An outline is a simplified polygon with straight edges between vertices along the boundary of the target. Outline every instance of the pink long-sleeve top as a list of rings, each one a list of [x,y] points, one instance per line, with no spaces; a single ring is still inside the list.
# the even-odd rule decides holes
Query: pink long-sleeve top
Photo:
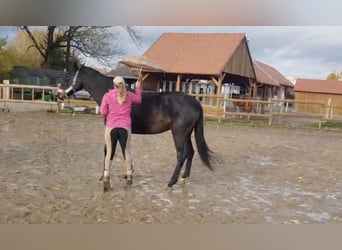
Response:
[[[133,103],[141,103],[142,98],[141,95],[141,87],[135,87],[135,94],[127,90],[127,95],[124,102],[121,105],[117,100],[118,90],[116,89],[111,90],[104,95],[101,103],[100,110],[101,115],[106,116],[106,126],[114,128],[115,127],[131,127],[131,108]]]

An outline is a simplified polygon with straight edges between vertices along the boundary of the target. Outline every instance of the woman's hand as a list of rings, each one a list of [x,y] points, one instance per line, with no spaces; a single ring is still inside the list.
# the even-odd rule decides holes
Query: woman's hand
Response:
[[[139,77],[135,85],[137,87],[141,87],[142,77],[143,76],[139,76]]]

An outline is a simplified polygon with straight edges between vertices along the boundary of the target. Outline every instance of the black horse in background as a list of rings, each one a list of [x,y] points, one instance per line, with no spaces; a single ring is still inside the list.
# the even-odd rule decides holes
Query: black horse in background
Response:
[[[194,131],[198,152],[203,163],[211,170],[213,170],[211,163],[212,153],[207,144],[204,136],[203,117],[204,119],[203,110],[201,104],[193,97],[180,92],[142,92],[142,102],[139,104],[134,104],[132,108],[132,134],[156,134],[171,130],[177,154],[177,164],[168,185],[170,187],[177,183],[182,168],[185,162],[185,170],[182,177],[184,179],[190,176],[190,173],[194,151],[191,140],[191,134]],[[77,90],[86,89],[97,103],[100,106],[102,98],[107,91],[113,88],[113,77],[106,76],[91,68],[82,65],[76,73],[71,86],[64,91],[64,94],[69,97]]]

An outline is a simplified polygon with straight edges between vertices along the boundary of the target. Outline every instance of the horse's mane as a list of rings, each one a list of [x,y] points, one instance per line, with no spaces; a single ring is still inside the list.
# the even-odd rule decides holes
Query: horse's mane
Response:
[[[99,76],[101,76],[107,78],[113,78],[111,77],[106,75],[91,67],[90,67],[83,65],[80,67],[80,72],[82,68],[87,71],[90,71]]]

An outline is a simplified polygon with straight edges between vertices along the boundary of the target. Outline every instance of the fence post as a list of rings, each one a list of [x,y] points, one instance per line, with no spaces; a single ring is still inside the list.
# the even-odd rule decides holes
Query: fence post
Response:
[[[10,95],[10,91],[9,80],[3,80],[3,84],[5,85],[3,91],[4,106],[3,110],[8,112],[9,110],[9,106],[7,101],[9,100]]]
[[[321,129],[322,120],[323,120],[324,106],[326,105],[322,104],[321,103],[320,115],[319,122],[318,127],[319,125],[319,129]]]
[[[326,120],[327,119],[331,118],[332,120],[332,116],[330,116],[331,112],[331,98],[329,98],[328,101],[327,108],[325,116]]]
[[[218,123],[221,123],[221,119],[220,112],[221,100],[223,100],[219,97],[216,98],[218,98],[218,102],[216,103],[218,103],[217,110]]]
[[[269,126],[272,126],[272,122],[273,114],[272,115],[273,111],[273,103],[271,99],[269,99],[269,104],[268,102],[269,107],[269,111],[270,115],[269,120]]]

